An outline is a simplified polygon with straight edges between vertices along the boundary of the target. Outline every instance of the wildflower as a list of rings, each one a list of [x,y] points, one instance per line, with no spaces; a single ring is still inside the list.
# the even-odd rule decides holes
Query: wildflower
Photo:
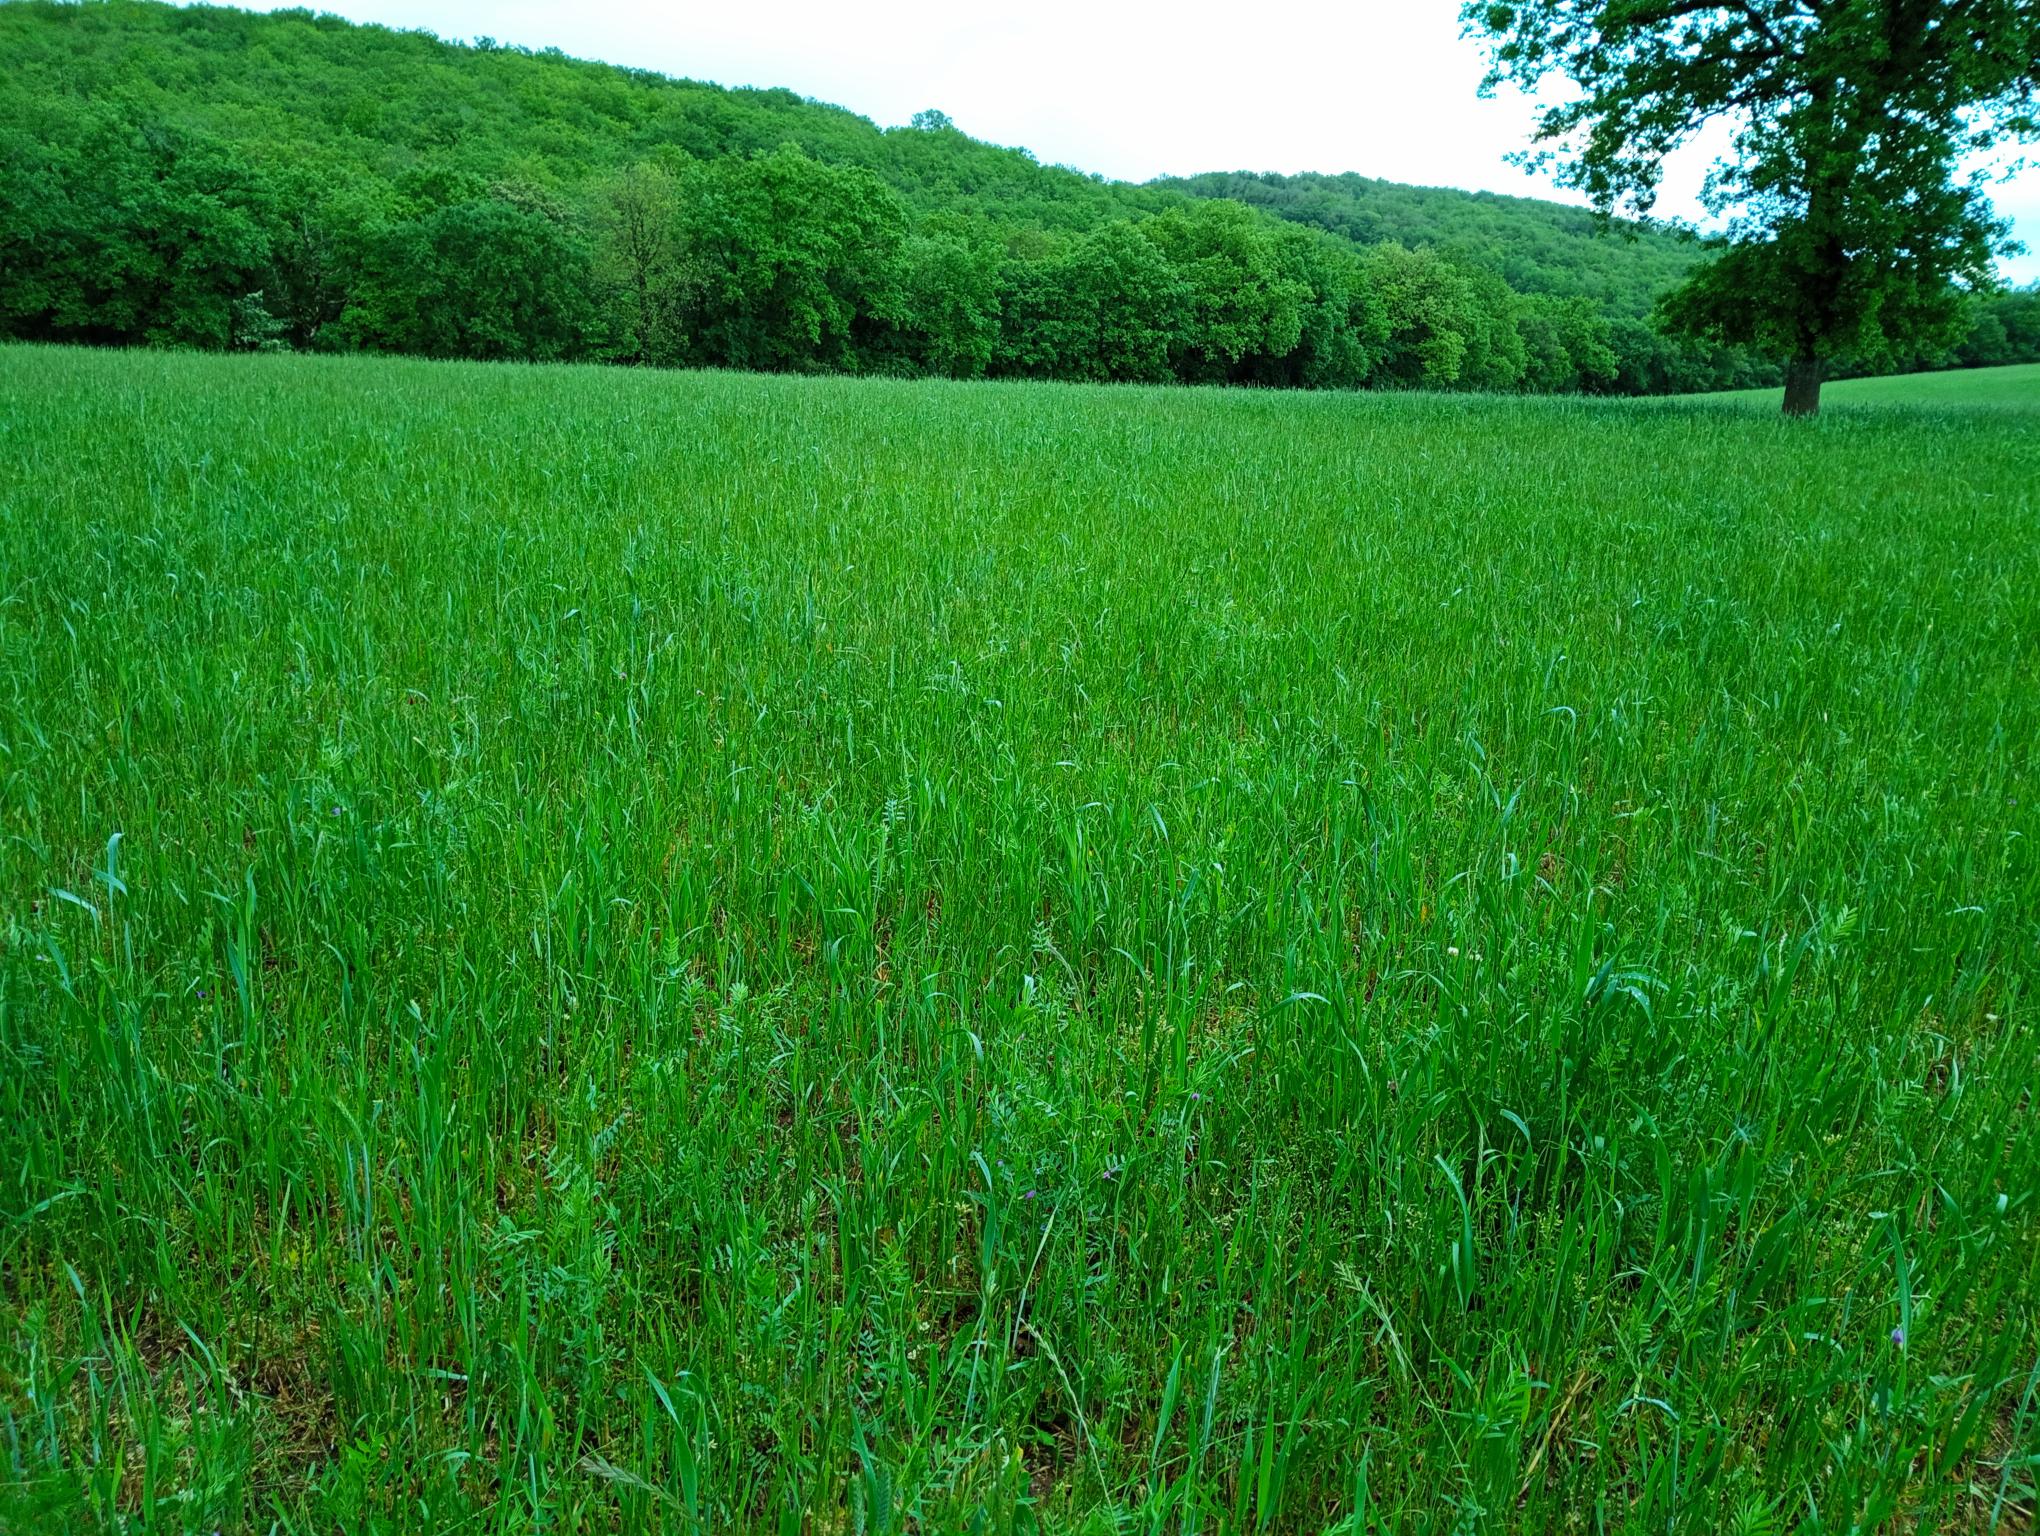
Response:
[[[1192,1101],[1201,1101],[1202,1097],[1200,1092],[1192,1091],[1189,1096]]]
[[[1905,1329],[1900,1326],[1893,1329],[1890,1336],[1892,1343],[1901,1349],[1905,1347],[1907,1341]]]
[[[1036,1199],[1036,1191],[1030,1190],[1023,1195],[1023,1200],[1030,1201]]]

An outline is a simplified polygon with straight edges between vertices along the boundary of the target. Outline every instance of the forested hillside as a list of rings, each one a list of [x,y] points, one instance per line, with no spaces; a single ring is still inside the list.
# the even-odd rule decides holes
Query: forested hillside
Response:
[[[78,5],[0,2],[0,334],[27,339],[221,348],[287,348],[795,370],[1285,385],[1643,393],[1772,383],[1770,367],[1731,350],[1666,339],[1642,317],[1691,250],[1656,231],[1637,241],[1596,239],[1575,210],[1339,178],[1201,178],[1180,185],[1112,183],[969,138],[936,111],[896,130],[782,90],[735,90],[484,43],[471,47],[295,11],[270,15],[119,0]]]
[[[1521,197],[1406,185],[1353,174],[1289,176],[1238,172],[1165,179],[1153,184],[1199,197],[1238,200],[1290,221],[1330,231],[1362,245],[1384,242],[1430,246],[1455,259],[1493,269],[1520,292],[1589,299],[1609,317],[1646,318],[1658,297],[1681,278],[1701,253],[1700,246],[1668,228],[1622,223],[1603,233],[1590,210]]]
[[[1289,221],[1334,233],[1362,246],[1387,241],[1431,248],[1455,262],[1493,270],[1521,294],[1586,300],[1613,323],[1612,345],[1625,361],[1642,357],[1649,344],[1637,326],[1704,253],[1703,244],[1669,227],[1618,221],[1604,231],[1592,211],[1535,199],[1399,184],[1348,173],[1337,175],[1233,172],[1160,179],[1150,186],[1245,203]],[[1968,336],[1954,348],[1896,359],[1904,370],[1985,366],[2040,360],[2040,291],[2030,288],[1989,295],[1975,304]],[[1862,371],[1846,357],[1835,362],[1838,375]],[[1649,380],[1637,379],[1631,392],[1649,390]]]

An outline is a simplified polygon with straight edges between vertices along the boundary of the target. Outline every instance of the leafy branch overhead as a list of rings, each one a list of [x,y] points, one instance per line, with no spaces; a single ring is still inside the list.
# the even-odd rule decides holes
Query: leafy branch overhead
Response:
[[[1667,301],[1665,316],[1687,332],[1762,347],[1787,359],[1789,409],[1814,407],[1823,371],[1838,354],[1878,357],[1946,337],[1961,321],[1965,291],[1993,284],[1992,258],[2009,249],[2007,232],[1964,159],[2034,137],[2040,90],[2040,7],[2022,0],[1473,0],[1461,12],[1468,31],[1488,44],[1487,91],[1508,85],[1535,92],[1556,76],[1570,89],[1540,107],[1533,163],[1548,166],[1604,213],[1650,211],[1669,156],[1711,123],[1727,124],[1732,142],[1707,184],[1711,208],[1728,219],[1716,253]]]

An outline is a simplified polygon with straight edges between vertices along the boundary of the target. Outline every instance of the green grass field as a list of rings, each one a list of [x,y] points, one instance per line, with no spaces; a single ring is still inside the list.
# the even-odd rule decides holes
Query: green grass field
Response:
[[[1833,381],[1822,388],[1823,407],[1894,406],[1963,410],[1985,408],[2040,412],[2040,364],[2002,366]],[[1781,389],[1732,392],[1688,399],[1745,403],[1776,410],[1782,402]]]
[[[0,352],[0,1454],[0,1530],[361,1532],[2030,1531],[2040,1440],[2040,1180],[2033,986],[2040,961],[2040,433],[2000,413],[1848,413],[1798,424],[1710,406],[903,383],[17,349]]]

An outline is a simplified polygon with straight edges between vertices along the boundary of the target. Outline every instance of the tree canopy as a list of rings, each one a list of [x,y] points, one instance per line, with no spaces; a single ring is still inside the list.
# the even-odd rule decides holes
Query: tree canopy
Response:
[[[1575,89],[1541,111],[1537,137],[1565,183],[1585,192],[1602,212],[1651,208],[1667,156],[1708,122],[1728,121],[1735,137],[1708,184],[1713,210],[1734,215],[1727,232],[1669,299],[1664,313],[1685,332],[1758,347],[1787,361],[1787,412],[1816,410],[1821,374],[1837,355],[1874,360],[1959,337],[1971,314],[1969,294],[1992,285],[1992,258],[2006,247],[2006,226],[1993,215],[1978,179],[1958,175],[1961,156],[2040,133],[2040,7],[2023,0],[1469,0],[1463,12],[1469,30],[1489,40],[1492,87],[1507,81],[1533,89],[1556,73]]]

